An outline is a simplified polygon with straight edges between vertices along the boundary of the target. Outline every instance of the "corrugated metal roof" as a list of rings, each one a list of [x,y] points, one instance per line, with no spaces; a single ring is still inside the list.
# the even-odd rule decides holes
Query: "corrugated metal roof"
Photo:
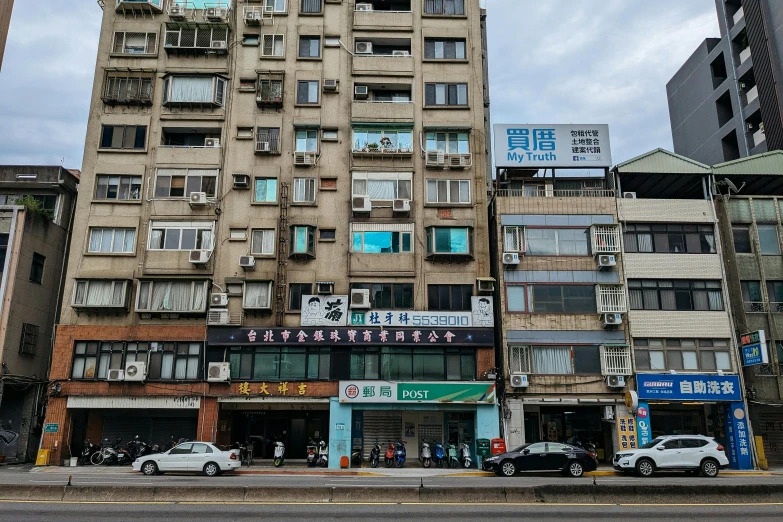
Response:
[[[200,409],[200,397],[189,396],[177,397],[121,396],[69,396],[67,399],[67,408],[99,408],[122,409]]]
[[[713,173],[716,175],[783,175],[783,151],[776,150],[723,163],[713,166]]]
[[[619,173],[662,174],[709,174],[711,170],[709,166],[660,148],[659,148],[617,165],[612,170]]]

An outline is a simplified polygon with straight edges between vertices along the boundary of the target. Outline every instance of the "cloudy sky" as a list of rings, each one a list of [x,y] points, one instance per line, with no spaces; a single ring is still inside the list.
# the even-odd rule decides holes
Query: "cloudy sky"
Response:
[[[657,147],[672,149],[665,84],[704,38],[719,35],[713,0],[497,0],[486,0],[488,11],[492,123],[609,123],[615,164]],[[101,12],[95,0],[16,0],[0,83],[0,164],[59,164],[80,169],[93,78]]]

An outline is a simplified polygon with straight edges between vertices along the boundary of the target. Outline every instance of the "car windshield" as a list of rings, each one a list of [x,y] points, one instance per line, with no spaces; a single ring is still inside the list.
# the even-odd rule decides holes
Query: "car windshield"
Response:
[[[522,450],[531,445],[529,444],[524,444],[510,451],[511,452],[522,452]]]
[[[658,444],[662,442],[664,439],[660,438],[655,438],[657,439],[654,439],[650,442],[639,447],[641,448],[638,449],[650,449],[654,447]]]

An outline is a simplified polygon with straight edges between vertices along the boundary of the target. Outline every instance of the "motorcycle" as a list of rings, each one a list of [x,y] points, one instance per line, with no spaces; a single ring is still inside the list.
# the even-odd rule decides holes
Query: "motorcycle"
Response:
[[[423,467],[428,468],[430,467],[432,460],[431,450],[428,442],[423,441],[419,453],[419,459],[423,466]]]
[[[319,443],[319,450],[317,466],[321,467],[328,467],[328,446],[326,441],[321,440]]]
[[[456,445],[450,443],[446,446],[447,458],[447,465],[452,468],[456,468],[459,464],[459,462]]]
[[[363,461],[362,448],[357,447],[352,450],[351,457],[351,463],[355,466],[361,467]]]
[[[100,451],[95,453],[91,456],[90,461],[95,465],[99,465],[103,464],[110,465],[114,464],[121,465],[128,464],[133,462],[127,449],[121,449],[119,448],[122,438],[118,437],[113,445],[108,438],[104,439],[104,444]]]
[[[445,451],[443,445],[438,442],[434,442],[434,450],[432,459],[438,468],[442,468],[444,460],[445,455]]]
[[[85,465],[91,462],[91,458],[94,453],[100,452],[102,446],[94,444],[89,440],[85,440],[85,447],[77,461],[79,465]]]
[[[406,458],[406,454],[405,443],[399,440],[396,444],[394,455],[394,465],[398,468],[402,468],[405,462]]]
[[[388,469],[393,466],[395,455],[395,444],[390,442],[387,447],[385,455],[385,465]]]
[[[274,466],[279,467],[283,464],[285,452],[285,443],[277,440],[274,444]]]
[[[377,468],[379,464],[380,454],[381,448],[378,442],[376,440],[370,454],[370,464],[372,468]]]
[[[307,467],[313,467],[316,465],[318,458],[317,448],[314,441],[310,440],[307,449]]]
[[[469,446],[464,442],[459,445],[460,451],[460,459],[462,463],[464,468],[470,468],[472,462],[470,450]]]

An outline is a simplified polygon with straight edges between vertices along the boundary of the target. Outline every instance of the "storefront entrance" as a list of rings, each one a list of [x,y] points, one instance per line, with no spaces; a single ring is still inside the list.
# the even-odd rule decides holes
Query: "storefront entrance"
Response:
[[[665,435],[715,435],[707,430],[706,421],[705,409],[703,405],[697,406],[690,406],[670,404],[671,405],[662,405],[650,403],[650,412],[655,421],[652,425],[652,433],[653,437]]]
[[[599,460],[604,461],[613,453],[612,434],[612,424],[602,420],[602,407],[564,406],[541,406],[525,405],[524,410],[525,432],[525,439],[526,443],[541,442],[557,442],[580,446],[595,445]]]

